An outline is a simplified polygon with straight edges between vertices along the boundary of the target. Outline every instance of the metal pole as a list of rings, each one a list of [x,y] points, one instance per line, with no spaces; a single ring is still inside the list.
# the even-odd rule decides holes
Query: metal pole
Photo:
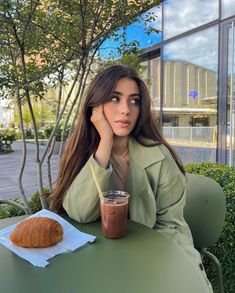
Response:
[[[234,129],[233,124],[233,80],[234,62],[234,22],[232,22],[231,32],[232,34],[231,41],[232,45],[231,52],[231,63],[230,82],[230,138],[229,155],[229,166],[232,167],[233,165],[233,127]]]

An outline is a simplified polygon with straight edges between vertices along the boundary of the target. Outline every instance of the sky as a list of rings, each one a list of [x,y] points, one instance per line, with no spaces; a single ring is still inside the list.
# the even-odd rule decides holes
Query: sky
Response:
[[[136,40],[140,43],[140,47],[141,49],[146,48],[161,41],[162,39],[162,33],[158,33],[158,34],[154,32],[149,35],[148,35],[144,33],[143,24],[142,22],[136,22],[127,27],[127,43],[132,42],[130,41]],[[120,57],[115,49],[118,45],[118,42],[114,42],[114,38],[110,38],[104,42],[100,50],[99,51],[99,55],[102,57],[108,57],[110,53],[111,54],[116,58]],[[157,19],[153,22],[151,22],[151,26],[155,28],[156,29],[161,30],[161,11],[162,10],[157,7],[156,7],[149,10],[150,12],[154,12],[157,17]],[[118,32],[122,32],[121,28]]]

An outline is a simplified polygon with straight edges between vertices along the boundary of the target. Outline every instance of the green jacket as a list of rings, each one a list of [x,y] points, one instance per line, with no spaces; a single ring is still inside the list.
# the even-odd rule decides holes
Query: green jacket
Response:
[[[185,178],[178,168],[168,149],[163,145],[151,147],[145,147],[136,142],[132,137],[129,141],[129,151],[130,155],[128,184],[130,196],[129,203],[129,216],[131,220],[138,222],[152,228],[156,229],[169,237],[188,253],[193,261],[199,266],[201,262],[200,254],[193,246],[192,238],[190,230],[183,217],[183,210],[186,196],[185,187]],[[68,191],[63,202],[63,207],[71,218],[84,223],[94,221],[100,217],[99,200],[98,194],[88,163],[86,164],[77,176]],[[111,182],[111,168],[105,169],[99,166],[92,156],[89,160],[93,165],[95,171],[98,176],[98,180],[102,190],[105,191],[112,189]]]

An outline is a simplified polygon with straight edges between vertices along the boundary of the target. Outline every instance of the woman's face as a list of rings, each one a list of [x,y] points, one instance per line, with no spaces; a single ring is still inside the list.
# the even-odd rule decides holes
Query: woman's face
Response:
[[[111,127],[113,131],[116,136],[127,136],[131,133],[135,126],[140,113],[140,94],[138,84],[133,80],[129,78],[121,78],[117,83],[115,88],[113,90],[110,101],[106,102],[103,107],[104,114]]]

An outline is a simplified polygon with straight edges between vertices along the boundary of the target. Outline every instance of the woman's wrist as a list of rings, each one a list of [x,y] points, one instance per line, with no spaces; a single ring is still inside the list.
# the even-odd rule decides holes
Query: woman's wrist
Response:
[[[110,156],[112,148],[113,139],[101,139],[97,150],[95,154],[94,153],[94,158],[97,162],[98,164],[104,168],[107,168],[110,158]]]

